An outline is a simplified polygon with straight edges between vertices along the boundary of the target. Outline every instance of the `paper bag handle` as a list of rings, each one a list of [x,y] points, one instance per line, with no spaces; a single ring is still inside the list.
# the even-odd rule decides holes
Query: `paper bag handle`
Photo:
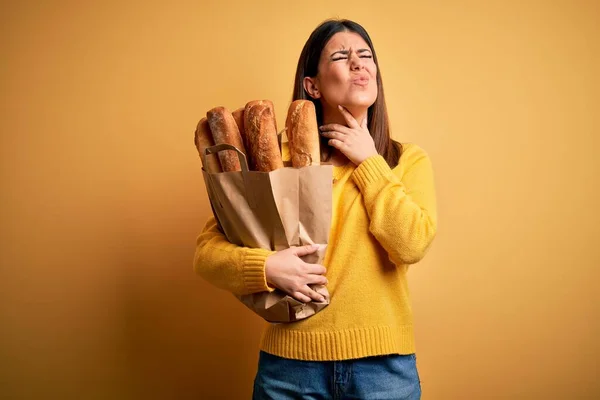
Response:
[[[254,195],[252,191],[247,190],[247,188],[251,187],[251,178],[248,173],[249,171],[246,157],[244,153],[236,147],[230,144],[222,143],[224,144],[219,144],[206,148],[202,155],[202,159],[203,165],[207,165],[205,161],[207,155],[211,154],[215,154],[221,151],[226,150],[232,150],[237,152],[238,158],[240,163],[242,175],[246,191],[246,199],[250,208],[254,210],[257,206],[258,202],[254,197]],[[220,206],[222,207],[221,199],[219,199]],[[212,185],[212,180],[210,180],[210,184]]]
[[[243,172],[248,172],[249,170],[246,157],[244,153],[236,147],[229,144],[224,143],[208,147],[201,155],[202,161],[202,165],[206,167],[208,165],[206,162],[206,156],[211,154],[215,154],[221,151],[226,150],[233,150],[237,152],[240,163],[241,168]],[[280,131],[277,135],[278,146],[281,153],[282,134],[287,130],[287,127]],[[218,172],[216,171],[207,171],[208,172]]]
[[[238,157],[242,171],[244,172],[248,172],[248,166],[246,157],[244,153],[236,147],[230,144],[222,143],[224,144],[219,144],[206,148],[204,152],[201,156],[202,156],[202,163],[205,169],[208,164],[206,162],[206,156],[211,154],[215,154],[221,151],[226,150],[232,150],[237,152]],[[215,171],[206,171],[209,172],[217,172]]]

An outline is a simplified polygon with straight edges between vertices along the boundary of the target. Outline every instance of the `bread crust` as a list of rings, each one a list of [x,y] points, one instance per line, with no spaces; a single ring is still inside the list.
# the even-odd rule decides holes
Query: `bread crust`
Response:
[[[289,143],[290,156],[293,167],[298,168],[313,165],[320,165],[320,144],[315,106],[311,100],[296,100],[289,106],[286,122],[286,131]]]
[[[202,156],[206,148],[213,146],[215,143],[207,120],[204,116],[199,122],[195,131],[194,138],[194,142],[202,161]],[[212,173],[223,172],[218,157],[215,155],[211,154],[206,156],[206,165],[203,164],[203,168],[207,171]]]
[[[247,152],[237,125],[231,112],[226,107],[216,107],[206,112],[207,119],[215,144],[219,144],[226,143],[234,146],[244,153]],[[229,150],[219,152],[219,159],[223,172],[236,171],[240,171],[241,167],[239,161],[238,155],[235,151]]]
[[[266,104],[248,104],[244,112],[244,124],[247,136],[249,146],[250,162],[250,169],[255,171],[268,172],[284,167],[283,163],[277,137],[274,116],[272,112],[272,108]]]

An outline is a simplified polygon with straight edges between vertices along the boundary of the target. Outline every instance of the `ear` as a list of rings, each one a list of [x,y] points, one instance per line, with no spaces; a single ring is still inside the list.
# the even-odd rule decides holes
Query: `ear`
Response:
[[[321,94],[318,88],[318,85],[316,79],[317,78],[305,77],[303,81],[303,85],[305,90],[312,98],[317,99],[321,97]]]

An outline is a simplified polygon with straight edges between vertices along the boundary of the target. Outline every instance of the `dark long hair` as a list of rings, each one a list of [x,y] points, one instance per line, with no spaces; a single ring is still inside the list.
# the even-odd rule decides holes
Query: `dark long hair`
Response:
[[[368,110],[368,127],[378,153],[382,155],[391,168],[397,167],[402,151],[402,145],[392,140],[390,134],[389,123],[383,89],[381,74],[374,46],[366,30],[358,23],[344,19],[331,19],[323,22],[313,31],[305,44],[300,56],[297,67],[292,101],[300,99],[311,100],[315,105],[319,127],[323,122],[323,109],[319,99],[314,99],[305,91],[303,83],[305,77],[313,77],[317,76],[320,57],[323,49],[334,34],[340,32],[349,31],[359,34],[369,46],[372,52],[374,62],[377,67],[377,74],[376,78],[378,93],[375,103]],[[327,161],[331,154],[332,149],[328,144],[328,139],[321,136],[321,156],[323,161]]]

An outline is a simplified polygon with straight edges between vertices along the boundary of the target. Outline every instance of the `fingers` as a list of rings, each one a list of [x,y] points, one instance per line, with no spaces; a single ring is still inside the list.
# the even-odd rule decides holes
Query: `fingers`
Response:
[[[355,118],[352,115],[347,109],[340,105],[338,105],[338,108],[346,121],[349,127],[354,128],[355,128],[359,127],[359,125]]]
[[[306,264],[308,270],[307,273],[302,280],[306,283],[298,288],[292,289],[291,292],[292,296],[298,300],[305,303],[312,301],[322,302],[326,299],[320,294],[311,288],[309,285],[327,285],[328,281],[324,274],[326,270],[324,266],[317,264]]]
[[[331,140],[338,140],[339,142],[343,142],[345,138],[344,137],[343,135],[336,132],[331,131],[329,132],[323,132],[322,135],[323,136]]]
[[[296,247],[291,247],[292,250],[293,248],[293,254],[294,254],[299,257],[313,253],[319,249],[319,245],[318,244],[314,244],[312,245],[308,245]]]
[[[348,146],[342,141],[338,139],[332,139],[328,141],[328,143],[329,145],[343,152],[347,149]]]
[[[325,124],[327,125],[322,125],[320,128],[322,134],[325,134],[329,132],[334,132],[339,133],[345,135],[350,135],[354,133],[355,133],[355,131],[349,127],[344,126],[339,124]]]
[[[307,303],[311,301],[311,298],[300,292],[295,292],[291,294],[295,299],[304,303]]]
[[[321,133],[321,135],[329,139],[334,139],[339,141],[340,142],[345,142],[348,138],[345,134],[335,131],[325,131]]]
[[[348,133],[337,130],[330,130],[321,132],[321,135],[329,139],[328,143],[329,145],[338,149],[342,151],[348,147],[348,143],[351,142],[351,138],[349,137],[352,132]],[[347,130],[348,128],[343,127]]]
[[[308,284],[327,285],[328,283],[328,281],[326,277],[322,275],[310,275]]]
[[[294,297],[301,301],[306,302],[314,301],[321,302],[325,301],[325,298],[320,294],[309,287],[309,286],[305,285],[303,288],[294,293]]]
[[[317,264],[315,264],[305,263],[306,268],[306,272],[310,274],[323,275],[326,273],[326,269],[323,265]]]

